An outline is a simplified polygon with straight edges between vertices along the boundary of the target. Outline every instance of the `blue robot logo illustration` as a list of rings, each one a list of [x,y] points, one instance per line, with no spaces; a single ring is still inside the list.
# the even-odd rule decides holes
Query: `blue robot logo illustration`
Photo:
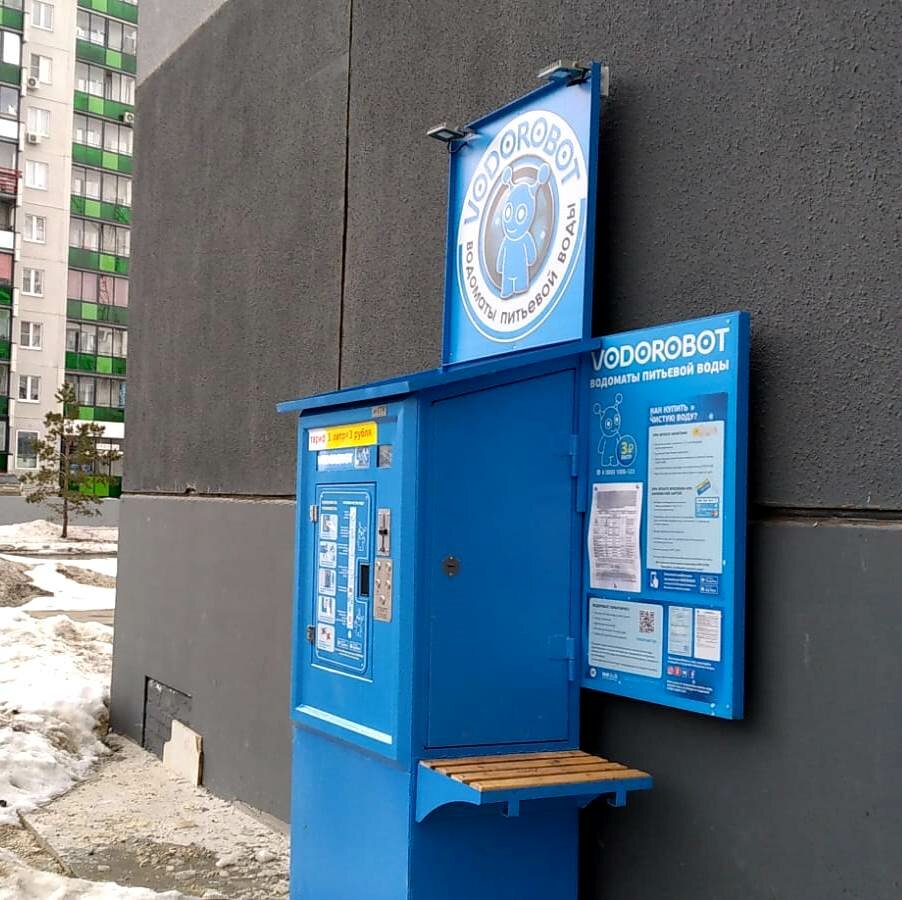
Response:
[[[461,195],[456,244],[456,286],[465,313],[472,325],[487,339],[498,342],[515,342],[539,328],[553,314],[563,296],[578,296],[580,286],[571,294],[571,280],[579,274],[587,225],[588,177],[584,145],[568,122],[553,110],[535,109],[522,112],[505,122],[487,143],[473,142],[455,158],[459,171],[466,172],[467,186]]]
[[[617,393],[612,404],[606,407],[597,402],[592,409],[599,418],[599,423],[601,434],[597,450],[601,458],[601,465],[611,467],[631,466],[635,461],[637,454],[637,446],[635,438],[629,434],[621,433],[622,418],[621,407],[623,399],[622,394]]]
[[[530,269],[537,261],[538,250],[531,229],[536,216],[536,195],[540,187],[549,180],[550,167],[544,163],[539,166],[534,180],[513,181],[513,170],[511,166],[506,167],[502,176],[503,183],[508,186],[507,196],[503,201],[503,211],[501,217],[504,236],[498,253],[495,267],[501,278],[500,295],[503,299],[527,291],[530,281]]]

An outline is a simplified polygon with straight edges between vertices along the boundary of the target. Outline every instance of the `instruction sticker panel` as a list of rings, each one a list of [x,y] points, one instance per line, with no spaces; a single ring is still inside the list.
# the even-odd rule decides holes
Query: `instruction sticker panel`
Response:
[[[583,417],[588,422],[584,644],[584,686],[727,718],[742,716],[748,349],[748,315],[731,314],[610,336],[586,360]]]
[[[350,488],[321,488],[318,494],[318,521],[316,547],[315,618],[314,664],[320,668],[342,674],[365,676],[369,667],[369,637],[371,614],[371,601],[369,584],[372,553],[373,498],[369,487]]]

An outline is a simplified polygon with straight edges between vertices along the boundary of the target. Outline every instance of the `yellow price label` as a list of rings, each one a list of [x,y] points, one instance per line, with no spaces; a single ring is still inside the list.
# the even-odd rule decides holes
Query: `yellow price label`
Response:
[[[375,421],[368,421],[308,430],[308,450],[313,451],[336,449],[373,445],[377,443],[378,437],[378,427]]]

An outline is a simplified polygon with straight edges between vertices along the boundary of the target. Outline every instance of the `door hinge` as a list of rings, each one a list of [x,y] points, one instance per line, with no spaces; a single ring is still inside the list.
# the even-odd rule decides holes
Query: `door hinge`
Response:
[[[309,518],[311,522],[317,522],[318,518],[318,507],[315,503],[309,507]]]
[[[306,639],[309,643],[313,644],[315,640],[315,625],[308,625],[306,628]]]
[[[568,663],[568,680],[573,683],[576,679],[576,644],[575,639],[571,637],[567,637],[566,642],[566,648],[567,654],[566,658]]]
[[[579,474],[579,435],[573,433],[570,437],[570,444],[569,453],[571,457],[571,477],[577,478]]]
[[[554,635],[549,638],[549,655],[551,659],[561,659],[567,661],[568,667],[568,680],[572,682],[576,680],[576,642],[573,637],[561,635]]]

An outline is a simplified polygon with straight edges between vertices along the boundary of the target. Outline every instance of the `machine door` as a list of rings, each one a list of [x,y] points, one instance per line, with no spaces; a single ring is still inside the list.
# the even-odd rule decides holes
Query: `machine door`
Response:
[[[569,729],[570,668],[562,650],[570,633],[574,544],[572,442],[574,410],[574,372],[564,371],[436,401],[431,408],[431,425],[427,434],[429,460],[424,511],[428,523],[425,589],[429,597],[430,627],[427,742],[431,748],[567,740]]]

